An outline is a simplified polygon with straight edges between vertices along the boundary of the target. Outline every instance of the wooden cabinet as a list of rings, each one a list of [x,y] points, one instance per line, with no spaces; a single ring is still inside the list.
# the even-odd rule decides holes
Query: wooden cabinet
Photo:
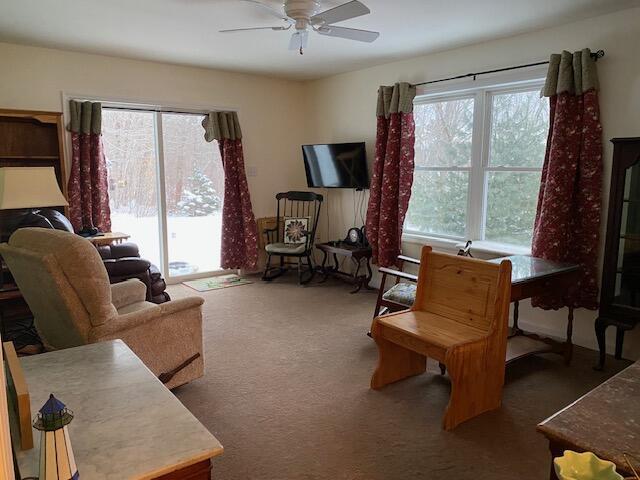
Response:
[[[66,198],[66,175],[64,157],[64,130],[62,113],[56,112],[50,112],[0,109],[0,167],[19,166],[51,166],[55,168],[56,174],[61,190]]]
[[[640,138],[613,138],[614,149],[606,237],[605,254],[603,268],[599,316],[594,324],[600,352],[598,370],[604,367],[606,348],[605,334],[608,326],[616,326],[616,339],[615,358],[621,358],[625,331],[632,329],[640,320]]]

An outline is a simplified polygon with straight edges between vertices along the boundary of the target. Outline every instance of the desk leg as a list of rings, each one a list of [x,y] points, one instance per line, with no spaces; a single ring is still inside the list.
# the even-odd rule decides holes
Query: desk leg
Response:
[[[361,265],[361,263],[360,259],[357,259],[353,257],[351,257],[352,261],[356,267],[356,268],[355,272],[353,276],[356,287],[353,291],[349,292],[352,294],[358,293],[361,289],[363,284],[363,279],[359,277],[359,273]]]
[[[369,285],[372,278],[372,271],[370,263],[370,257],[365,257],[367,272],[367,276],[365,280],[365,285],[366,289],[370,290],[375,289]]]
[[[553,459],[561,456],[564,454],[564,450],[569,449],[573,450],[575,449],[569,446],[560,444],[553,441],[549,439],[550,463],[550,472],[549,476],[550,480],[559,480],[555,471]],[[580,452],[580,450],[576,450],[576,451]]]
[[[574,308],[571,306],[568,307],[569,312],[568,313],[567,330],[566,334],[565,355],[565,362],[568,366],[570,364],[572,357],[573,346],[572,341],[572,337],[574,314]]]
[[[550,451],[551,455],[550,468],[549,479],[552,480],[559,480],[555,471],[554,464],[554,457],[555,459],[553,448],[552,450],[552,446],[550,443]]]
[[[513,323],[512,334],[511,336],[515,336],[520,334],[523,333],[521,329],[520,330],[518,322],[519,320],[519,302],[517,299],[514,303]]]
[[[322,264],[321,265],[321,269],[323,276],[322,281],[321,279],[320,283],[323,283],[327,281],[329,275],[327,269],[326,264],[328,256],[326,251],[322,250],[323,256]]]

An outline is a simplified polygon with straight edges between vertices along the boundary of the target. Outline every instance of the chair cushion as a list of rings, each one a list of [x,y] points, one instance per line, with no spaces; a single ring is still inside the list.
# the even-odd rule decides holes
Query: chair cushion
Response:
[[[306,244],[295,244],[275,243],[265,245],[265,249],[268,253],[283,254],[301,254],[305,252]]]
[[[398,283],[385,292],[382,298],[385,300],[397,303],[409,307],[413,306],[416,294],[416,284],[410,283]]]

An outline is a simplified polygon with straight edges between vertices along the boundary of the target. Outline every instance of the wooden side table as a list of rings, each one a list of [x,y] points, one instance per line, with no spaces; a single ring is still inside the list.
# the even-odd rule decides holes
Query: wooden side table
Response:
[[[602,459],[612,461],[616,466],[617,471],[623,475],[632,475],[624,457],[625,454],[634,458],[640,457],[640,424],[637,420],[640,416],[640,363],[635,363],[597,387],[573,403],[537,425],[537,430],[548,439],[551,458],[550,480],[558,480],[553,465],[553,458],[562,455],[565,449],[581,452],[590,451]],[[636,463],[633,468],[640,468]]]
[[[130,235],[120,232],[107,232],[103,234],[87,237],[86,238],[97,247],[100,246],[109,245],[114,243],[118,244],[130,238]]]
[[[372,277],[372,272],[370,264],[370,260],[372,256],[372,250],[370,246],[365,247],[353,245],[339,241],[316,244],[316,248],[323,252],[323,260],[320,268],[324,276],[320,283],[325,282],[329,276],[334,276],[354,285],[355,289],[349,292],[353,294],[359,292],[364,287],[367,289],[374,289],[368,285]],[[346,257],[350,259],[355,268],[355,272],[351,273],[340,270],[338,255]],[[327,261],[329,253],[333,258],[334,266],[327,266]],[[366,272],[360,273],[363,263],[365,264]]]

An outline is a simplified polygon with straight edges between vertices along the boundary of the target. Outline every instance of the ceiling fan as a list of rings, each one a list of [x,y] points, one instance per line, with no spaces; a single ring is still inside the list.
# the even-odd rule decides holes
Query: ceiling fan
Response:
[[[279,26],[242,28],[221,30],[220,32],[225,33],[259,30],[285,31],[294,27],[295,31],[292,35],[289,45],[289,50],[298,50],[301,55],[308,44],[309,30],[314,31],[321,35],[336,37],[370,43],[376,40],[380,36],[378,32],[336,26],[332,24],[369,14],[370,10],[358,0],[354,0],[321,12],[321,0],[284,0],[283,12],[257,0],[242,0],[253,4],[283,21],[284,25]]]

